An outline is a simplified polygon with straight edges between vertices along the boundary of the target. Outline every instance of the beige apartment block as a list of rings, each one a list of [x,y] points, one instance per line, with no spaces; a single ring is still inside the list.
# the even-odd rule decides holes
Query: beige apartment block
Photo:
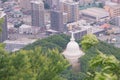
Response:
[[[109,12],[110,17],[113,17],[120,16],[120,5],[119,4],[117,5],[108,5],[104,7],[105,9],[105,10]]]

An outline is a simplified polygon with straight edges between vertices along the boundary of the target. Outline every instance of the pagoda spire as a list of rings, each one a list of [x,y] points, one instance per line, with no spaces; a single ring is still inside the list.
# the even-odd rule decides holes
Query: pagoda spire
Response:
[[[69,40],[74,41],[75,41],[74,34],[74,32],[71,32],[71,39]]]

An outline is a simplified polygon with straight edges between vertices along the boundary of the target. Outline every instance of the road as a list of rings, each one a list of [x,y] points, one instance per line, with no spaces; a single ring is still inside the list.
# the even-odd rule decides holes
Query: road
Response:
[[[14,40],[22,38],[35,39],[41,39],[47,37],[49,37],[44,33],[40,33],[36,35],[28,34],[23,34],[16,33],[12,34],[9,34],[9,40]]]

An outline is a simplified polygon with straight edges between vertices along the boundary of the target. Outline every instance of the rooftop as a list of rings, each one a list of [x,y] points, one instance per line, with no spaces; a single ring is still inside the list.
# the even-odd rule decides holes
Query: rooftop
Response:
[[[2,11],[0,11],[0,18],[3,18],[6,14]]]
[[[94,7],[92,8],[88,8],[84,10],[81,10],[82,13],[87,14],[94,16],[95,16],[98,17],[96,16],[102,17],[109,16],[109,13],[103,9],[101,8]]]

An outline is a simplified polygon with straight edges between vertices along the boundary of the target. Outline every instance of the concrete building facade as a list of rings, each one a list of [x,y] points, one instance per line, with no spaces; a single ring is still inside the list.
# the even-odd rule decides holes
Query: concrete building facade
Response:
[[[92,20],[97,21],[104,21],[109,19],[109,13],[103,9],[95,7],[91,8],[88,8],[84,10],[81,10],[81,14],[85,17]]]
[[[32,22],[32,26],[40,27],[43,28],[44,26],[44,3],[41,1],[31,1],[32,15],[31,13]]]
[[[67,2],[63,2],[63,11],[69,15],[67,15],[68,21],[68,23],[78,21],[79,19],[79,3],[75,2],[69,2],[65,1]]]
[[[20,6],[24,12],[28,12],[29,11],[30,13],[31,9],[31,2],[30,4],[31,0],[20,0],[18,1]]]
[[[51,10],[51,29],[62,32],[65,31],[66,20],[64,19],[65,15],[63,12],[54,10]]]
[[[2,11],[0,11],[0,18],[2,21],[1,26],[0,24],[2,31],[0,34],[0,42],[2,42],[8,39],[8,35],[7,26],[7,18],[6,14]]]
[[[113,17],[120,16],[120,5],[119,4],[117,5],[107,5],[104,7],[107,12],[108,10],[110,17]]]

